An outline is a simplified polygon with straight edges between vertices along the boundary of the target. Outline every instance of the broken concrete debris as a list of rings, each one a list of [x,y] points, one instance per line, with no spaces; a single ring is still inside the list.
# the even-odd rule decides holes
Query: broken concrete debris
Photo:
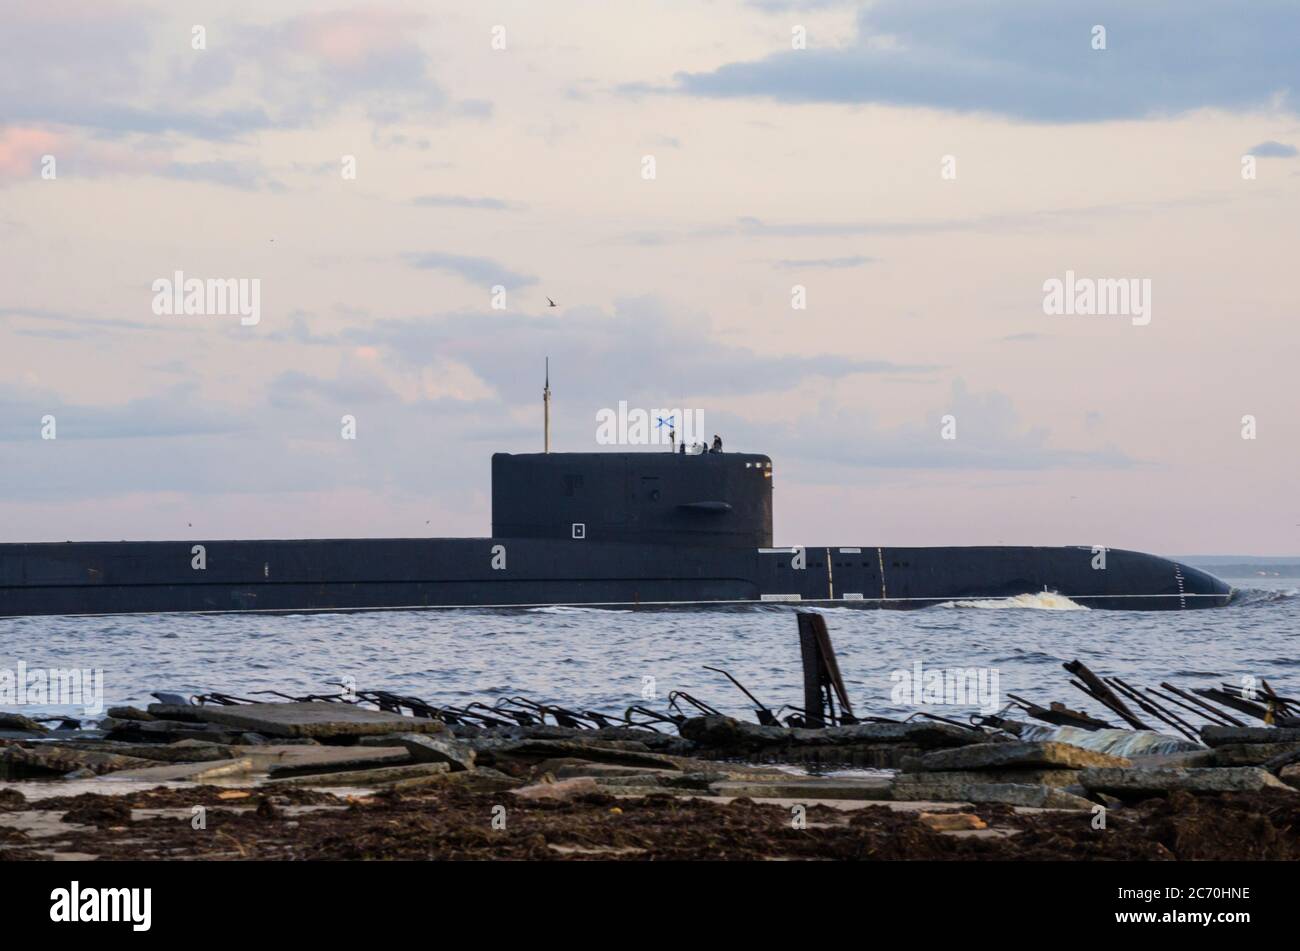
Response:
[[[664,797],[680,802],[757,803],[786,810],[799,805],[857,812],[885,809],[916,817],[935,835],[1015,835],[1007,826],[990,827],[987,818],[1048,810],[1091,811],[1098,804],[1130,810],[1162,798],[1185,804],[1188,796],[1294,797],[1300,784],[1300,728],[1290,725],[1300,705],[1269,690],[1262,702],[1228,688],[1186,692],[1168,684],[1144,691],[1118,678],[1100,677],[1076,661],[1068,665],[1076,686],[1134,729],[1124,730],[1086,712],[1014,698],[1014,706],[1050,727],[998,716],[971,716],[968,722],[921,713],[899,720],[854,713],[822,621],[800,627],[806,665],[804,707],[769,708],[729,673],[715,667],[753,703],[756,723],[733,718],[680,691],[671,694],[667,714],[635,705],[619,716],[512,697],[454,707],[381,691],[261,702],[213,692],[192,699],[165,693],[146,709],[113,706],[94,729],[50,729],[36,719],[5,714],[0,723],[0,767],[6,780],[59,776],[81,779],[112,795],[147,784],[201,788],[216,784],[232,802],[257,796],[257,814],[268,824],[286,820],[284,796],[310,795],[313,788],[398,797],[512,793],[517,802],[620,803]],[[17,790],[0,789],[0,811],[26,808]],[[851,775],[807,775],[807,768],[851,768]],[[1149,730],[1149,724],[1169,726],[1177,736]],[[1264,725],[1250,726],[1235,716],[1255,716]]]
[[[708,749],[716,756],[745,757],[771,762],[858,766],[866,768],[898,768],[904,759],[936,749],[980,743],[990,739],[985,734],[931,721],[861,723],[855,725],[809,729],[751,724],[720,716],[705,716],[684,721],[679,727],[682,737],[694,743],[697,749]]]
[[[204,723],[233,728],[239,733],[254,732],[267,737],[315,738],[320,739],[343,736],[358,737],[363,735],[405,732],[445,732],[446,725],[436,720],[407,717],[381,710],[374,710],[354,704],[313,701],[301,703],[262,703],[219,705],[193,705],[182,708],[161,704],[151,704],[148,713],[162,717],[181,715]]]
[[[157,719],[156,717],[149,713],[132,706],[118,706],[114,707],[110,707],[107,711],[108,718],[119,720],[150,721]]]
[[[381,786],[387,784],[445,774],[450,771],[446,762],[430,763],[426,762],[395,766],[330,772],[284,778],[271,778],[271,784],[318,786],[341,786],[358,787]]]
[[[1092,807],[1079,783],[1080,771],[1086,767],[1124,768],[1131,765],[1129,760],[1057,742],[1011,741],[973,745],[934,752],[904,760],[902,772],[895,778],[893,789],[895,798],[922,799],[941,801],[999,802],[1017,806],[1084,809]]]
[[[118,754],[77,748],[61,744],[45,743],[33,743],[27,746],[11,743],[5,746],[2,760],[6,778],[22,778],[47,775],[60,775],[83,770],[93,775],[101,775],[119,770],[151,766],[155,765],[152,761]]]
[[[1088,768],[1081,771],[1080,782],[1086,790],[1107,793],[1123,799],[1164,795],[1178,791],[1196,793],[1256,792],[1270,788],[1292,792],[1292,788],[1264,769],[1253,767],[1205,768],[1156,768],[1143,769]]]
[[[28,717],[17,714],[0,712],[0,731],[41,735],[48,734],[50,731],[48,727]]]
[[[1300,728],[1256,727],[1228,727],[1208,726],[1201,729],[1201,740],[1210,747],[1219,747],[1234,744],[1287,744],[1300,745]]]
[[[1007,742],[981,744],[929,753],[910,763],[911,771],[928,772],[959,770],[1031,769],[1078,769],[1086,767],[1126,767],[1132,765],[1129,760],[1058,742]]]

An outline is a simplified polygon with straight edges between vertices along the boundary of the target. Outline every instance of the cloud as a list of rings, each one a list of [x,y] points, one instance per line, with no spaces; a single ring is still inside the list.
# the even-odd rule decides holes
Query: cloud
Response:
[[[259,64],[262,96],[269,102],[291,104],[281,112],[282,120],[310,122],[318,115],[330,115],[349,102],[361,102],[371,119],[383,123],[399,121],[410,113],[436,111],[447,107],[446,95],[430,74],[432,62],[415,38],[428,19],[422,14],[380,7],[367,7],[358,9],[314,12],[296,17],[269,28],[250,28],[245,31],[247,51],[241,62]]]
[[[1140,463],[1115,448],[1072,450],[1053,447],[1048,429],[1024,424],[1008,395],[997,391],[974,392],[959,379],[953,383],[945,400],[917,421],[893,427],[878,425],[866,410],[828,405],[814,413],[789,423],[775,425],[738,418],[715,420],[746,445],[779,447],[783,469],[808,482],[850,483],[872,479],[872,470],[1041,471],[1051,469],[1129,469]],[[955,439],[942,439],[944,415],[955,417]]]
[[[868,374],[889,379],[930,377],[939,369],[834,353],[758,353],[715,334],[706,315],[674,309],[653,296],[619,300],[611,312],[588,307],[539,316],[491,311],[357,320],[339,334],[311,334],[311,343],[330,343],[338,352],[338,365],[322,373],[316,358],[274,375],[241,407],[203,399],[192,383],[164,387],[149,397],[111,406],[74,405],[54,394],[0,387],[0,402],[11,408],[0,423],[0,463],[11,477],[11,499],[125,498],[143,492],[181,492],[200,514],[212,504],[200,498],[236,494],[273,498],[278,494],[361,489],[389,499],[419,495],[436,483],[443,499],[466,500],[487,487],[487,461],[492,451],[525,451],[539,438],[538,406],[543,358],[550,355],[555,444],[568,449],[594,449],[595,412],[626,398],[632,406],[698,406],[729,445],[773,453],[804,482],[861,483],[880,470],[1019,470],[1126,467],[1134,462],[1114,450],[1067,451],[1054,448],[1046,429],[1025,425],[1005,394],[969,392],[960,382],[908,425],[883,426],[862,406],[829,400],[792,420],[772,422],[758,412],[714,410],[714,404],[745,406],[734,397],[776,394]],[[39,440],[40,417],[56,414],[60,437],[54,444]],[[308,330],[307,315],[295,314],[296,331],[273,345],[294,347]],[[345,413],[357,418],[358,443],[340,440],[340,420]],[[940,415],[957,416],[958,440],[940,440]],[[456,452],[411,451],[453,445]],[[174,364],[167,372],[186,373],[185,364]],[[55,324],[75,327],[78,317]]]
[[[136,399],[120,405],[80,405],[69,403],[51,391],[34,392],[10,386],[0,386],[0,400],[8,409],[0,420],[0,442],[41,442],[42,416],[53,415],[56,419],[57,443],[62,440],[164,439],[187,436],[234,433],[244,428],[235,415],[214,411],[197,398],[198,388],[194,384],[184,383],[170,387],[159,395]]]
[[[530,286],[537,283],[537,277],[511,271],[494,260],[485,257],[458,255],[438,252],[408,254],[404,256],[411,266],[419,269],[438,270],[455,274],[473,283],[484,286],[503,285],[509,288]]]
[[[465,99],[456,103],[454,110],[457,115],[468,118],[481,119],[491,118],[494,113],[494,106],[491,101],[480,99]]]
[[[145,330],[155,332],[168,329],[179,329],[180,325],[173,322],[161,321],[152,323],[106,318],[93,317],[41,308],[0,305],[0,321],[7,322],[19,321],[15,332],[22,333],[27,330],[28,335],[61,338],[67,336],[63,331],[56,329],[52,330],[45,325],[52,324],[64,328],[76,328],[75,335],[81,337],[104,333]],[[36,321],[36,328],[23,328],[21,321]],[[147,297],[147,290],[142,289],[142,296]]]
[[[46,154],[54,157],[53,169],[58,179],[67,180],[103,178],[114,176],[150,176],[180,181],[210,183],[247,190],[266,189],[280,192],[284,187],[258,161],[217,159],[195,162],[176,160],[175,149],[168,145],[146,149],[135,148],[119,141],[101,141],[81,129],[71,131],[19,126],[0,127],[0,186],[39,180],[42,172],[41,160]]]
[[[1034,332],[1024,332],[1000,337],[1001,341],[1012,342],[1028,342],[1046,339],[1048,335]]]
[[[363,487],[388,503],[439,486],[439,497],[466,504],[466,493],[487,489],[487,457],[505,441],[522,437],[497,400],[469,401],[434,391],[415,400],[404,399],[378,377],[368,378],[364,367],[343,363],[335,376],[288,372],[272,381],[255,400],[255,410],[203,397],[192,383],[169,386],[155,395],[114,405],[73,403],[53,393],[0,385],[0,402],[8,408],[0,422],[0,467],[5,472],[7,502],[42,500],[73,505],[89,500],[178,493],[190,499],[196,515],[210,512],[209,496],[233,496],[236,514],[276,495]],[[341,416],[354,414],[359,434],[355,443],[341,440]],[[244,522],[242,533],[276,538],[282,527]],[[440,439],[457,444],[462,453],[412,452],[413,447],[435,446]],[[57,439],[41,439],[42,416],[56,416]],[[128,537],[158,531],[158,523],[145,518],[144,525],[125,528]],[[87,533],[83,525],[66,529],[73,538]]]
[[[212,90],[185,81],[187,60],[190,71],[202,71],[210,60],[193,60],[205,54],[189,49],[189,29],[174,34],[160,33],[150,26],[150,13],[109,1],[102,4],[74,3],[49,6],[21,5],[5,11],[5,28],[0,34],[0,114],[7,122],[84,128],[105,135],[182,133],[208,139],[222,139],[270,127],[274,122],[263,107],[248,104],[245,96],[226,105],[198,103],[196,94]],[[157,70],[174,71],[168,81],[159,81]],[[233,55],[216,52],[213,58],[233,60]]]
[[[818,377],[841,379],[860,374],[896,374],[934,371],[935,366],[911,365],[832,354],[798,355],[765,355],[715,339],[707,315],[675,313],[656,297],[640,297],[619,300],[611,313],[591,308],[570,309],[558,316],[530,316],[492,311],[449,314],[433,318],[385,318],[343,334],[350,343],[377,346],[388,360],[418,368],[435,353],[462,364],[508,403],[528,404],[536,399],[543,357],[550,356],[552,385],[564,399],[597,408],[616,404],[619,399],[663,405],[662,401],[689,395],[701,397],[781,392]]]
[[[808,259],[786,259],[777,262],[777,266],[784,269],[804,269],[817,268],[840,269],[855,268],[873,262],[877,259],[860,255],[834,258]]]
[[[412,200],[411,204],[423,207],[438,207],[484,209],[489,210],[515,210],[526,207],[515,203],[488,197],[477,197],[450,195],[423,195]]]
[[[273,378],[267,386],[267,397],[271,406],[286,409],[297,409],[315,404],[330,403],[354,409],[395,399],[396,394],[378,377],[350,372],[342,373],[336,378],[323,378],[297,370],[288,370]]]
[[[379,408],[384,411],[403,404],[436,404],[443,407],[452,403],[475,404],[487,415],[501,410],[498,395],[465,365],[438,355],[427,356],[422,365],[393,366],[379,359],[379,349],[369,346],[347,348],[344,352],[336,374],[331,377],[318,376],[298,370],[285,371],[273,379],[266,389],[270,405],[284,409],[314,409],[324,407],[344,409]]]
[[[0,34],[0,116],[10,123],[84,128],[106,136],[181,134],[207,140],[228,140],[264,130],[307,127],[357,103],[374,122],[391,122],[415,112],[428,113],[446,109],[446,96],[431,74],[431,61],[418,39],[424,15],[379,7],[310,13],[267,24],[241,25],[220,20],[207,23],[206,49],[192,49],[190,27],[156,17],[156,13],[107,1],[102,4],[77,3],[46,10],[30,5],[6,11],[4,32]],[[482,114],[482,107],[471,103],[468,112]]]
[[[58,151],[65,138],[45,129],[18,127],[0,127],[0,181],[36,179],[39,175],[41,157]]]
[[[1173,208],[1202,207],[1225,204],[1224,196],[1206,195],[1160,201],[1126,201],[1075,207],[1054,208],[1022,213],[979,215],[965,218],[773,222],[752,216],[742,216],[727,224],[715,225],[677,234],[662,232],[626,233],[610,239],[618,244],[659,244],[688,239],[731,237],[755,238],[762,237],[796,238],[814,237],[891,236],[901,237],[948,233],[971,233],[1020,232],[1028,234],[1054,232],[1077,226],[1089,220],[1128,215],[1146,216]]]
[[[747,5],[767,13],[782,13],[790,11],[806,11],[855,5],[858,0],[746,0]]]
[[[273,191],[283,191],[285,186],[271,177],[269,172],[256,163],[218,160],[199,162],[170,162],[161,166],[158,171],[159,176],[180,181],[211,183],[246,190],[255,190],[263,188]]]
[[[1287,158],[1294,157],[1300,154],[1295,146],[1270,140],[1259,144],[1249,149],[1247,153],[1259,157],[1274,157]]]
[[[1072,4],[1043,3],[1038,0],[995,0],[977,4],[956,0],[920,4],[907,0],[882,0],[859,14],[857,39],[849,46],[782,51],[754,61],[729,63],[710,71],[677,73],[671,91],[699,97],[763,97],[785,102],[868,103],[1000,115],[1033,122],[1086,122],[1170,115],[1208,107],[1237,111],[1265,108],[1300,88],[1300,58],[1295,55],[1295,37],[1300,34],[1300,7],[1288,0],[1264,0],[1252,5],[1250,18],[1225,16],[1222,5],[1203,0],[1154,0],[1141,4],[1099,0],[1082,9]],[[1105,26],[1106,50],[1092,49],[1093,25]]]

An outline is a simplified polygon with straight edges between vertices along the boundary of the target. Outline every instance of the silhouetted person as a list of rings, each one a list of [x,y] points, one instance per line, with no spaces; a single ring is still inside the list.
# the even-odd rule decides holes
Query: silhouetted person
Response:
[[[713,438],[713,443],[710,451],[714,453],[722,453],[722,442],[721,437],[716,433]]]

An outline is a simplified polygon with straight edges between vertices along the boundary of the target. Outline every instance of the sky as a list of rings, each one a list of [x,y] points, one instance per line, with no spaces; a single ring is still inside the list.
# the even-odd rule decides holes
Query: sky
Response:
[[[1300,198],[1300,5],[1152,2],[737,0],[363,3],[22,0],[4,5],[0,65],[0,541],[486,535],[490,526],[490,454],[541,449],[543,363],[549,356],[554,450],[596,451],[598,412],[617,406],[696,409],[729,448],[773,457],[777,545],[1084,544],[1181,554],[1300,555],[1297,238]],[[258,322],[227,313],[158,313],[155,281],[184,277],[259,282]],[[1068,275],[1150,288],[1147,315],[1045,314],[1046,286]]]

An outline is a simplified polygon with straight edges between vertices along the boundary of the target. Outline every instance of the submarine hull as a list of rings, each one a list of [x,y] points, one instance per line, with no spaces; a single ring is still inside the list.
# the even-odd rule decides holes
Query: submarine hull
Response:
[[[1132,610],[1183,610],[1223,606],[1232,598],[1231,586],[1195,568],[1144,553],[1083,547],[980,547],[920,548],[860,547],[753,548],[634,544],[588,540],[502,537],[471,539],[282,540],[0,544],[0,616],[126,614],[180,612],[293,612],[562,605],[653,606],[814,602],[865,608],[911,609],[952,601],[1004,599],[1050,592],[1089,608]]]
[[[266,611],[285,612],[563,605],[667,605],[809,602],[880,608],[918,608],[946,601],[996,599],[1053,592],[1091,609],[1174,610],[1221,606],[1230,600],[1231,588],[1206,573],[1154,556],[1115,549],[1031,547],[772,547],[773,465],[761,454],[632,452],[496,454],[492,457],[492,528],[490,537],[302,540],[211,540],[0,544],[0,616]]]

